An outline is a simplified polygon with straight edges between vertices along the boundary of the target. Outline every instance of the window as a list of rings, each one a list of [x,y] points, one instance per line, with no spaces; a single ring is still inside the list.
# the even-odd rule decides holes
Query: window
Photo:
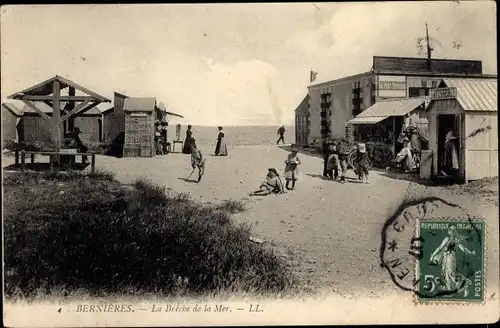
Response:
[[[421,86],[422,88],[426,88],[427,86],[427,80],[421,80]]]
[[[432,81],[432,88],[437,88],[437,85],[438,81]]]
[[[420,97],[429,95],[429,89],[431,88],[424,88],[410,87],[409,90],[409,98],[416,97]]]

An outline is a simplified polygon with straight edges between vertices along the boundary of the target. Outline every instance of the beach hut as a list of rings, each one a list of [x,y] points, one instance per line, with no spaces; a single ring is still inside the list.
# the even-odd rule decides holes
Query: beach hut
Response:
[[[124,118],[124,136],[123,157],[152,157],[155,153],[154,143],[156,107],[156,99],[151,97],[147,98],[124,98],[123,108]]]
[[[495,76],[494,78],[467,78],[443,79],[437,89],[432,89],[426,102],[429,122],[429,146],[432,153],[432,174],[439,175],[441,171],[441,160],[443,155],[445,136],[451,129],[458,142],[457,152],[459,165],[459,175],[465,182],[498,175],[498,122],[497,81]]]
[[[67,120],[63,123],[64,133],[70,131],[75,126],[79,128],[81,132],[80,137],[84,143],[93,142],[100,142],[102,139],[102,112],[96,107],[94,107],[83,113],[78,113]],[[20,141],[32,141],[36,140],[44,142],[49,142],[51,139],[52,128],[50,122],[46,120],[30,107],[26,105],[23,107],[22,114],[21,123],[24,133],[23,137]],[[37,107],[50,117],[52,116],[52,107],[43,102],[36,102]]]
[[[110,107],[112,108],[107,109],[102,112],[103,130],[103,142],[106,144],[110,144],[113,142],[114,138],[113,128],[114,120],[114,107]]]
[[[15,105],[11,103],[2,103],[2,110],[1,114],[2,118],[2,149],[7,144],[11,142],[19,142],[20,137],[23,135],[22,130],[22,125],[18,123],[20,123],[22,115],[22,111]]]

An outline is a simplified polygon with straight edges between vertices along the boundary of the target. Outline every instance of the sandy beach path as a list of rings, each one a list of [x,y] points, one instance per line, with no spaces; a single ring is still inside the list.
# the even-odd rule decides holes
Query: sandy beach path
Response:
[[[131,183],[138,178],[146,178],[177,192],[189,193],[193,199],[205,202],[220,202],[228,199],[245,200],[247,210],[232,217],[236,222],[251,224],[253,236],[265,241],[264,246],[273,248],[277,254],[287,260],[291,267],[311,288],[329,293],[334,292],[346,297],[381,296],[394,293],[402,293],[391,281],[386,271],[380,267],[379,252],[383,224],[410,192],[421,194],[431,192],[436,195],[443,195],[445,188],[427,188],[407,181],[392,178],[381,172],[372,171],[370,185],[358,183],[352,171],[348,171],[348,180],[346,184],[322,179],[322,158],[298,154],[302,162],[300,167],[301,175],[295,189],[284,194],[261,197],[249,197],[248,193],[258,188],[269,167],[274,167],[282,174],[288,152],[276,146],[249,146],[230,148],[228,157],[217,157],[209,155],[212,149],[201,149],[207,156],[206,174],[200,183],[195,183],[196,173],[190,182],[185,180],[191,171],[189,155],[175,153],[151,158],[116,158],[97,155],[97,169],[108,169],[115,173],[117,179],[125,184]],[[489,206],[488,213],[480,209],[485,207],[469,195],[461,195],[456,202],[493,218],[498,217],[498,206]],[[13,157],[5,157],[2,166],[12,165]],[[493,230],[498,232],[498,223]]]
[[[258,188],[269,167],[274,167],[282,174],[287,152],[275,146],[232,147],[228,157],[207,156],[206,174],[199,184],[182,180],[191,172],[189,155],[173,154],[151,158],[135,158],[119,159],[107,157],[98,157],[97,167],[112,170],[122,183],[130,183],[139,177],[145,177],[178,192],[187,192],[200,201],[217,202],[228,199],[244,199],[249,210],[234,216],[235,221],[250,224],[255,237],[262,239],[279,254],[290,262],[293,269],[305,280],[309,280],[311,288],[322,287],[347,295],[373,293],[378,293],[388,288],[394,293],[394,288],[386,273],[379,265],[379,252],[382,226],[387,218],[403,199],[409,182],[384,177],[375,171],[372,175],[370,185],[360,184],[353,179],[344,184],[333,181],[326,181],[321,178],[322,168],[322,159],[305,155],[298,155],[302,162],[300,167],[301,175],[295,190],[282,195],[272,195],[264,197],[248,197],[248,193]],[[353,172],[349,170],[348,177],[354,178]]]

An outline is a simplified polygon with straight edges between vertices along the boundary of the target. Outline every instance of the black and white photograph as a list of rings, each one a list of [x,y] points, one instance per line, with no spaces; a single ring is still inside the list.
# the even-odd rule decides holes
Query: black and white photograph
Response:
[[[492,324],[500,319],[497,42],[496,1],[367,1],[347,2],[3,5],[0,10],[1,70],[3,321],[9,327],[93,327],[283,325],[457,324]]]

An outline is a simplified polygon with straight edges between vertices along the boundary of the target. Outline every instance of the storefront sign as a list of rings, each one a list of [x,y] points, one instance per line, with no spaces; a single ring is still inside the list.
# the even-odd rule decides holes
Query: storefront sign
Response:
[[[379,75],[377,78],[377,96],[383,98],[406,98],[407,81],[405,76],[397,75],[396,76],[392,75]]]
[[[432,100],[441,99],[456,99],[457,95],[457,91],[456,88],[437,88],[435,89],[430,89],[430,94],[429,92],[430,97]]]
[[[382,90],[405,90],[406,88],[406,82],[390,81],[379,81],[379,89]]]
[[[145,113],[131,113],[130,116],[141,117],[147,116],[147,114]]]

